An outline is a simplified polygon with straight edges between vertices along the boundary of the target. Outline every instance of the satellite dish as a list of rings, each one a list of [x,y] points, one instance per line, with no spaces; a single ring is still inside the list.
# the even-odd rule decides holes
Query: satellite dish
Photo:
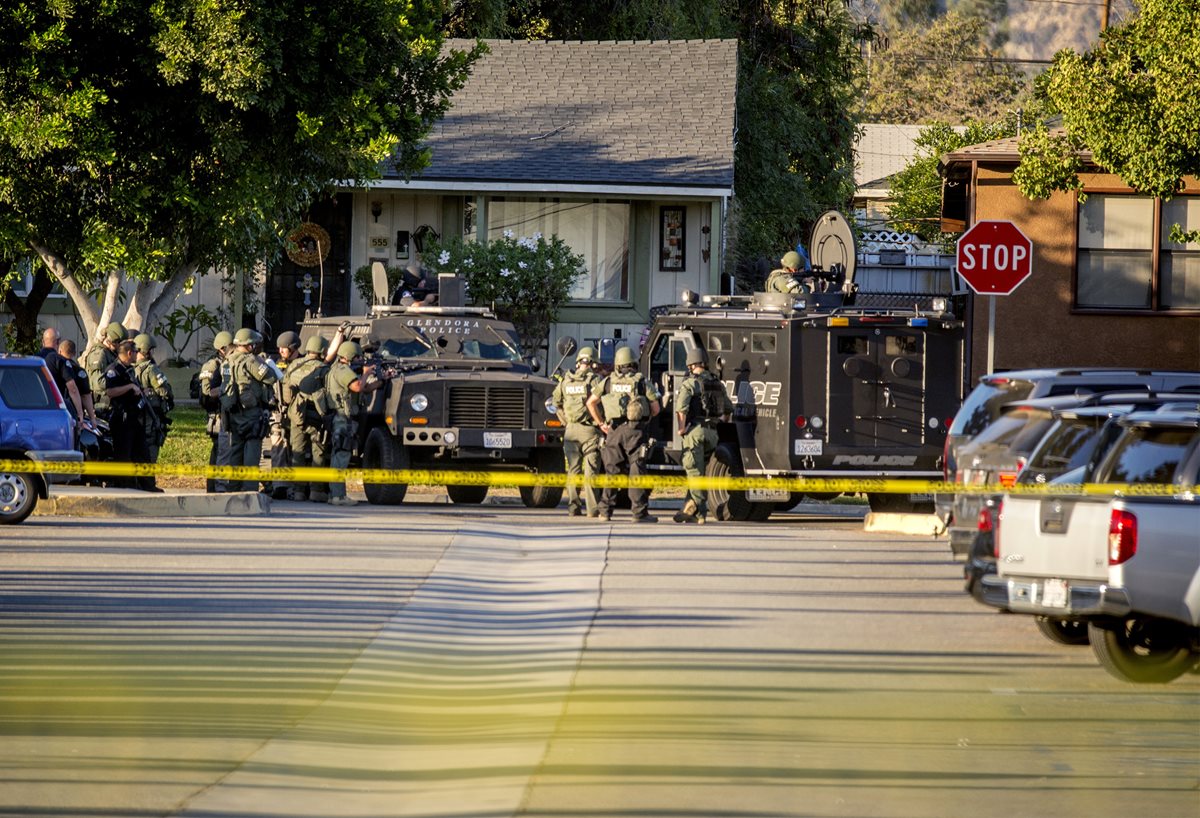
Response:
[[[382,262],[376,261],[371,264],[371,271],[373,295],[373,305],[385,305],[391,302],[390,294],[385,266]]]
[[[824,213],[816,220],[810,241],[810,258],[813,266],[829,274],[839,266],[844,273],[846,285],[853,284],[857,258],[857,248],[855,234],[850,224],[840,212],[832,210]]]

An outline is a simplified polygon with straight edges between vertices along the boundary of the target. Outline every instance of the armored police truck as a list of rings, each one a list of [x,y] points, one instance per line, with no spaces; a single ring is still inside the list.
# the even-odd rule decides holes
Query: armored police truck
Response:
[[[367,469],[406,469],[467,470],[522,469],[540,473],[563,473],[562,426],[550,408],[554,382],[535,373],[533,362],[522,355],[515,327],[484,308],[465,306],[461,279],[444,275],[439,282],[440,296],[436,304],[374,306],[366,316],[309,317],[301,323],[301,343],[316,334],[331,339],[340,326],[347,325],[345,337],[361,344],[365,360],[391,379],[384,388],[371,393],[359,417],[354,462]],[[400,483],[364,483],[367,499],[373,504],[399,504],[408,486]],[[530,486],[519,490],[527,507],[554,507],[560,502],[562,486]],[[487,495],[488,486],[447,485],[450,500],[456,503],[481,503]]]
[[[721,378],[735,407],[733,419],[718,426],[720,443],[707,469],[710,476],[846,478],[941,478],[941,460],[949,424],[961,402],[964,359],[963,322],[946,308],[947,299],[925,299],[927,306],[860,307],[853,279],[855,256],[853,233],[838,214],[825,214],[812,238],[814,269],[805,273],[813,293],[758,293],[748,296],[697,296],[685,291],[683,302],[654,319],[639,365],[664,394],[664,410],[653,420],[653,436],[660,442],[649,462],[649,469],[677,470],[680,446],[670,401],[687,375],[687,351],[698,347],[706,352],[709,369]],[[775,510],[786,510],[800,501],[800,494],[774,490],[710,491],[710,511],[722,519],[765,519]],[[929,497],[868,493],[873,510],[914,510],[930,503]]]

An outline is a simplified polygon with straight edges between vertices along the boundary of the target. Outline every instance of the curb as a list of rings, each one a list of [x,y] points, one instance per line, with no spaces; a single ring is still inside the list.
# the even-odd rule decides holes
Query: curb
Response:
[[[257,492],[240,492],[220,494],[192,493],[171,493],[153,494],[124,489],[111,489],[76,493],[67,488],[55,487],[47,500],[40,501],[32,516],[115,517],[122,516],[143,517],[262,516],[271,511],[271,498]]]
[[[865,516],[864,531],[869,532],[894,533],[933,537],[940,536],[944,531],[944,522],[935,514],[880,513],[870,512]]]

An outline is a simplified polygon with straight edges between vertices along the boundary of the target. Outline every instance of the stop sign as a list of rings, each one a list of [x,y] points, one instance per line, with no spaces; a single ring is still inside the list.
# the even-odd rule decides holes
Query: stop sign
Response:
[[[1031,273],[1032,242],[1010,221],[980,221],[973,226],[958,239],[956,258],[958,274],[979,294],[998,295],[1010,295]]]

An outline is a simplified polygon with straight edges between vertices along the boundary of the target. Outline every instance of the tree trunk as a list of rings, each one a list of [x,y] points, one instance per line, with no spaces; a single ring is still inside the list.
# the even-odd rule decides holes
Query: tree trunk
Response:
[[[38,269],[34,272],[32,286],[27,296],[23,300],[10,288],[4,292],[4,304],[12,314],[12,332],[8,334],[9,352],[35,354],[41,348],[38,320],[40,311],[53,286],[53,281],[44,270]],[[5,268],[0,273],[7,272]]]

